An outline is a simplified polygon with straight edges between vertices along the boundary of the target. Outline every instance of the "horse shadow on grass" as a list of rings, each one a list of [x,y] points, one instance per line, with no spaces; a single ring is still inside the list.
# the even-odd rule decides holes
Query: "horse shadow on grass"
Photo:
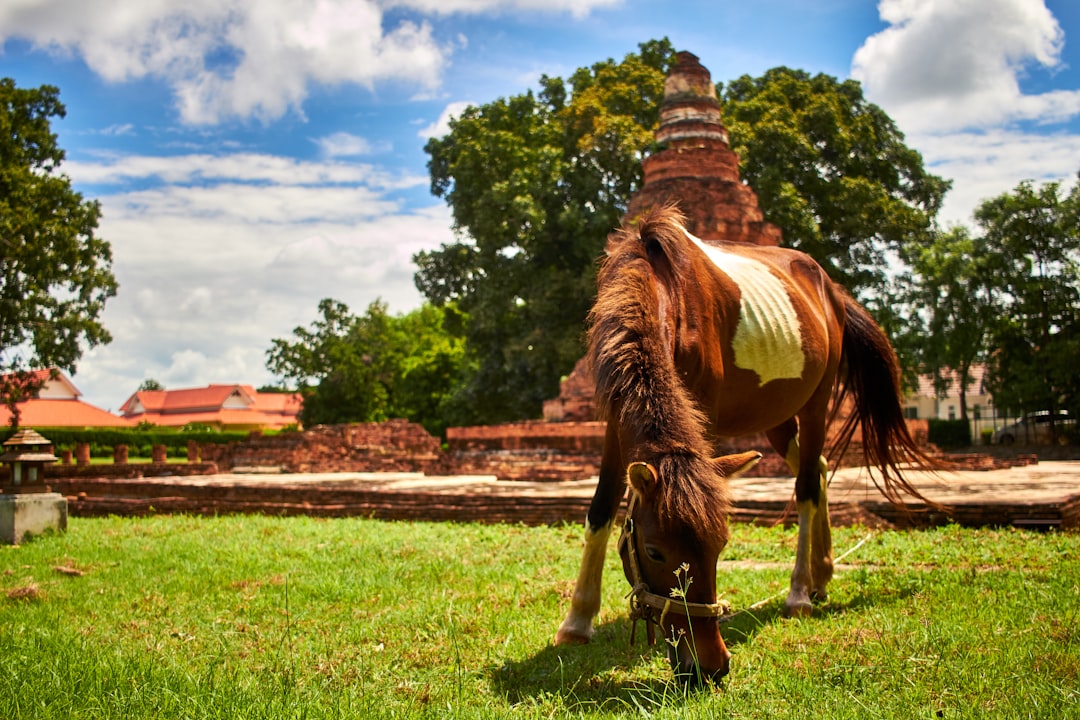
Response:
[[[685,685],[675,679],[667,663],[663,639],[658,636],[656,646],[649,646],[644,639],[644,628],[637,627],[635,645],[630,645],[631,621],[624,615],[599,624],[590,644],[562,646],[547,645],[531,656],[518,660],[509,660],[489,671],[489,679],[494,689],[512,704],[544,697],[560,697],[565,704],[599,706],[614,705],[631,707],[653,699],[684,695],[688,691]],[[785,618],[782,597],[776,597],[761,607],[737,612],[721,621],[721,634],[733,656],[732,673],[739,673],[739,647],[751,643],[759,632],[780,622],[813,622],[905,601],[920,592],[917,584],[901,583],[882,593],[882,588],[855,581],[839,601],[829,601],[815,608],[812,617],[802,621]]]
[[[567,705],[639,705],[652,699],[686,695],[689,691],[684,683],[676,680],[667,662],[663,637],[658,636],[656,646],[649,646],[645,640],[645,628],[637,627],[635,645],[630,645],[631,621],[625,615],[599,624],[591,642],[585,645],[545,646],[531,656],[518,660],[509,660],[490,671],[490,680],[494,688],[512,704],[543,697],[561,697]],[[722,634],[729,648],[747,642],[761,629],[782,619],[782,602],[742,615],[721,627]]]
[[[509,660],[490,670],[490,681],[494,689],[512,704],[545,698],[561,698],[563,704],[569,706],[600,706],[633,704],[632,696],[663,696],[681,689],[668,669],[661,640],[654,647],[646,644],[642,627],[637,627],[637,639],[634,645],[630,645],[631,622],[624,616],[598,624],[592,642],[582,645],[544,646],[533,655],[517,660]],[[642,667],[647,665],[651,670],[643,672]]]

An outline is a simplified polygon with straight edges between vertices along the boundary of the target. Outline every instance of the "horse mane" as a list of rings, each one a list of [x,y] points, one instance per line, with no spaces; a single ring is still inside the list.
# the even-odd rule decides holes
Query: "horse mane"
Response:
[[[691,269],[682,215],[672,206],[647,211],[608,238],[607,255],[598,272],[598,296],[589,317],[589,359],[596,378],[596,403],[601,417],[618,421],[623,437],[634,439],[642,459],[653,462],[660,478],[655,507],[662,526],[681,522],[700,539],[726,537],[726,521],[731,505],[726,482],[710,461],[713,449],[705,434],[706,418],[680,378],[674,360],[675,329],[681,323],[667,321],[666,313],[679,313],[681,295]]]

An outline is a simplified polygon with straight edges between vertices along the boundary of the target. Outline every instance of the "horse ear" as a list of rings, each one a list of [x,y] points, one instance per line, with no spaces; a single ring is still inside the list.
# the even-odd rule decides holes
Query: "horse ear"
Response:
[[[712,462],[719,472],[725,477],[730,478],[734,478],[739,476],[753,468],[762,457],[762,453],[755,451],[750,451],[741,453],[714,458]]]
[[[658,477],[654,468],[646,462],[632,462],[627,469],[627,478],[632,488],[642,496],[646,496],[654,490],[658,482]]]

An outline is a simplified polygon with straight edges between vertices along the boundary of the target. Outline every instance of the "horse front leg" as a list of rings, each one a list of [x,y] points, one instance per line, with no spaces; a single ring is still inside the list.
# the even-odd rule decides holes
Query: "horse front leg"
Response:
[[[594,632],[593,621],[600,609],[603,570],[608,542],[626,486],[625,469],[622,459],[617,430],[610,421],[607,430],[598,483],[585,521],[585,539],[582,559],[571,600],[570,610],[560,626],[554,640],[555,645],[588,643]]]

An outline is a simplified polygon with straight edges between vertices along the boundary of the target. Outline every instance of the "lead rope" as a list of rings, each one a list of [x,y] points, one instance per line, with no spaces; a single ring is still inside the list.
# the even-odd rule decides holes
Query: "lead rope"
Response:
[[[786,590],[782,590],[772,595],[755,603],[746,608],[718,618],[718,623],[727,623],[745,613],[760,609],[779,597],[785,594]],[[873,537],[876,533],[872,531],[861,540],[838,557],[834,559],[834,564],[837,564],[853,553]]]

